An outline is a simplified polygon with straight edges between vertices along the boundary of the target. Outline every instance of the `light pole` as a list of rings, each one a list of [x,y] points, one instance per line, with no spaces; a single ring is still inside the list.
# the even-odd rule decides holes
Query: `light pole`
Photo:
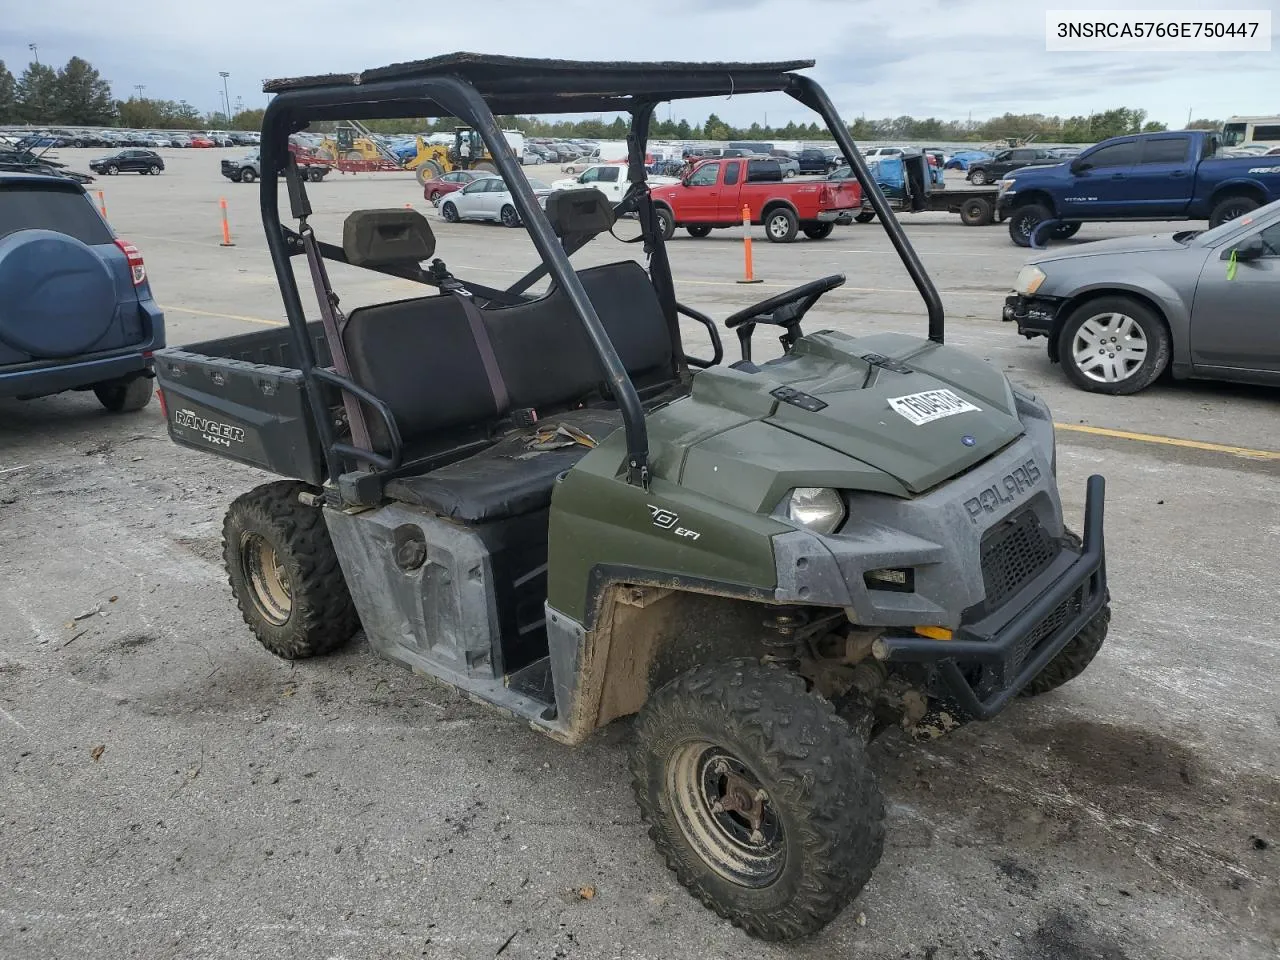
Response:
[[[34,60],[37,66],[41,64],[38,57],[38,45],[34,43],[29,43],[28,47],[32,52]]]
[[[141,100],[143,99],[143,92],[145,89],[146,84],[137,84],[133,86],[137,93],[138,99]]]
[[[229,123],[231,117],[231,106],[227,89],[227,81],[229,77],[229,72],[224,71],[220,71],[219,74],[223,81],[223,92],[225,107],[225,115]]]

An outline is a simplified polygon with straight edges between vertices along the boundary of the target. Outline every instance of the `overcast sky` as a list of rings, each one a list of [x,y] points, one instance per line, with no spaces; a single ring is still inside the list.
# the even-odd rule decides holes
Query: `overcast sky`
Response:
[[[143,83],[148,97],[188,101],[204,112],[220,107],[222,70],[230,71],[230,98],[249,107],[265,105],[261,79],[366,68],[458,50],[582,59],[693,60],[816,59],[813,75],[825,86],[846,118],[909,115],[980,119],[1009,112],[1080,114],[1121,106],[1145,108],[1151,118],[1179,127],[1191,112],[1197,117],[1280,113],[1280,39],[1269,54],[1107,54],[1045,53],[1044,10],[1106,7],[1100,0],[685,0],[651,4],[601,0],[483,0],[479,3],[336,0],[257,0],[253,3],[200,0],[131,0],[124,4],[85,0],[0,0],[0,56],[16,75],[32,57],[27,44],[36,42],[41,63],[60,65],[76,54],[96,65],[122,99]],[[736,124],[814,120],[805,108],[781,94],[675,105],[674,115],[701,121],[710,110]],[[1280,0],[1123,1],[1122,7],[1170,9],[1256,8],[1272,10],[1273,30],[1280,29]]]

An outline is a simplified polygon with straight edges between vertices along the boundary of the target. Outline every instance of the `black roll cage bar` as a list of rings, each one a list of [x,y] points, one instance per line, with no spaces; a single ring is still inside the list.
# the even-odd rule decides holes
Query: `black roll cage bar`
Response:
[[[558,238],[515,159],[485,98],[471,81],[453,74],[354,81],[348,77],[319,78],[315,85],[267,84],[268,92],[277,92],[265,113],[262,127],[260,205],[269,250],[287,315],[292,347],[301,371],[331,483],[344,474],[343,456],[390,471],[400,466],[402,451],[393,416],[386,404],[350,380],[318,365],[290,258],[304,253],[297,233],[279,220],[279,179],[285,173],[294,217],[302,222],[311,212],[288,150],[288,137],[314,121],[406,117],[441,114],[457,118],[477,131],[505,182],[543,264],[505,291],[471,289],[508,303],[547,273],[569,299],[599,359],[622,416],[626,438],[628,483],[649,486],[647,430],[641,400],[568,258],[589,238]],[[724,94],[726,74],[694,70],[673,79],[668,71],[633,80],[611,109],[630,113],[632,119],[628,141],[628,178],[632,186],[620,207],[631,204],[637,212],[655,290],[670,325],[678,325],[677,312],[709,325],[709,318],[677,303],[668,258],[647,187],[645,161],[649,125],[655,106],[664,101]],[[942,300],[826,93],[811,77],[787,72],[784,82],[745,93],[779,88],[822,116],[927,307],[929,340],[943,343],[944,315]],[[387,425],[393,442],[390,457],[338,442],[325,399],[326,388],[336,388],[368,404]],[[581,74],[564,73],[552,82],[567,95],[558,112],[578,112],[573,95],[592,96],[602,85]],[[511,80],[489,96],[511,99],[523,85]],[[324,259],[345,261],[340,248],[321,243]],[[426,273],[410,278],[431,282]],[[391,74],[395,68],[371,73]]]

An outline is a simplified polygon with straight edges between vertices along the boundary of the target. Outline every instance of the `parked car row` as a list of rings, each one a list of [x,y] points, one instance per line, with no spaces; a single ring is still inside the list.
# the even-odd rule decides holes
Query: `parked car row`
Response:
[[[38,131],[10,131],[5,135],[18,146],[34,150],[65,148],[118,148],[135,147],[164,148],[206,148],[242,145],[257,145],[260,141],[260,133],[245,131],[151,131],[115,129],[79,130],[58,129]]]

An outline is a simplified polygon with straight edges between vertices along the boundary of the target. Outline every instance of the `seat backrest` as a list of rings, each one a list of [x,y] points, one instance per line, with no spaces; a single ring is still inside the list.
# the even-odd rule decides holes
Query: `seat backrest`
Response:
[[[542,298],[527,303],[486,310],[485,322],[514,407],[540,408],[572,403],[599,389],[607,377],[577,315],[564,291],[557,287]],[[580,270],[578,276],[625,368],[639,385],[674,378],[673,347],[669,329],[656,294],[643,268],[633,260]]]
[[[349,316],[342,335],[353,379],[390,406],[405,444],[425,435],[495,420],[500,414],[476,342],[461,304],[453,295],[440,295],[356,308]],[[376,448],[386,451],[390,441],[380,416],[367,416],[371,438]]]

